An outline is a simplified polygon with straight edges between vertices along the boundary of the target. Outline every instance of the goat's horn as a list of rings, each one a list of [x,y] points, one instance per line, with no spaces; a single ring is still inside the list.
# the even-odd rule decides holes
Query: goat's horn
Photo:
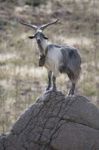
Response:
[[[33,24],[26,23],[22,20],[19,20],[19,22],[23,25],[27,26],[33,29],[37,29],[36,30],[39,28],[35,25],[31,25]]]
[[[49,26],[58,22],[60,20],[58,19],[54,21],[43,25],[39,28],[42,30],[43,30]]]

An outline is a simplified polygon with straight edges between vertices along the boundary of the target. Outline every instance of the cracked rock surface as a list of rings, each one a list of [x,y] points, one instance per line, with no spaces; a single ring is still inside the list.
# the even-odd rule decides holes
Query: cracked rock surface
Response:
[[[36,103],[31,106],[22,114],[8,134],[0,136],[0,150],[99,150],[99,109],[86,98],[82,96],[65,97],[61,92],[48,92],[44,94],[38,99],[37,99]]]

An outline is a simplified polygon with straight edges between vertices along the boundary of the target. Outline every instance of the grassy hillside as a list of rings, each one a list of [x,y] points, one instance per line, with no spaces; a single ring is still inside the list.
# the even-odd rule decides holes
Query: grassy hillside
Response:
[[[53,43],[66,44],[74,46],[79,49],[80,54],[82,59],[82,70],[80,79],[77,86],[77,93],[82,94],[89,97],[95,104],[99,105],[99,41],[98,43],[99,35],[99,4],[98,0],[51,0],[46,1],[42,0],[35,1],[29,0],[21,0],[16,2],[15,0],[7,0],[3,1],[1,0],[0,3],[0,114],[1,112],[0,121],[0,131],[3,132],[8,131],[11,126],[15,121],[22,111],[30,105],[45,89],[47,82],[47,72],[45,68],[39,68],[38,65],[39,50],[38,49],[35,40],[29,40],[28,36],[33,34],[35,32],[18,23],[18,19],[22,19],[30,23],[37,24],[41,24],[46,23],[53,20],[57,18],[60,20],[58,24],[54,25],[44,32],[45,34]],[[70,87],[70,83],[67,76],[61,75],[57,80],[58,89],[63,91],[66,95]]]

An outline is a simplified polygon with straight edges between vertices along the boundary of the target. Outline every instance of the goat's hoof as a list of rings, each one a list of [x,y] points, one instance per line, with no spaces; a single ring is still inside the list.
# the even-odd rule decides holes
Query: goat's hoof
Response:
[[[46,88],[46,91],[45,89],[44,94],[46,94],[52,91],[51,90],[50,88]]]
[[[57,89],[53,87],[49,89],[46,89],[45,93],[44,91],[45,94],[51,92],[56,92],[57,90]]]
[[[49,91],[50,89],[50,87],[48,87],[47,86],[46,91]]]
[[[52,87],[50,90],[54,92],[58,91],[57,90],[56,87]]]
[[[72,95],[73,94],[68,94],[67,97],[74,97],[75,95],[74,94]]]
[[[74,91],[71,89],[68,94],[68,96],[73,96],[74,95]]]

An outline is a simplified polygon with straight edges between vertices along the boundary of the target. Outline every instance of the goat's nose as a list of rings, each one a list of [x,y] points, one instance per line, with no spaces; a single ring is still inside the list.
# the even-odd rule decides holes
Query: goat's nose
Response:
[[[41,42],[40,38],[38,38],[37,41],[39,44]]]

